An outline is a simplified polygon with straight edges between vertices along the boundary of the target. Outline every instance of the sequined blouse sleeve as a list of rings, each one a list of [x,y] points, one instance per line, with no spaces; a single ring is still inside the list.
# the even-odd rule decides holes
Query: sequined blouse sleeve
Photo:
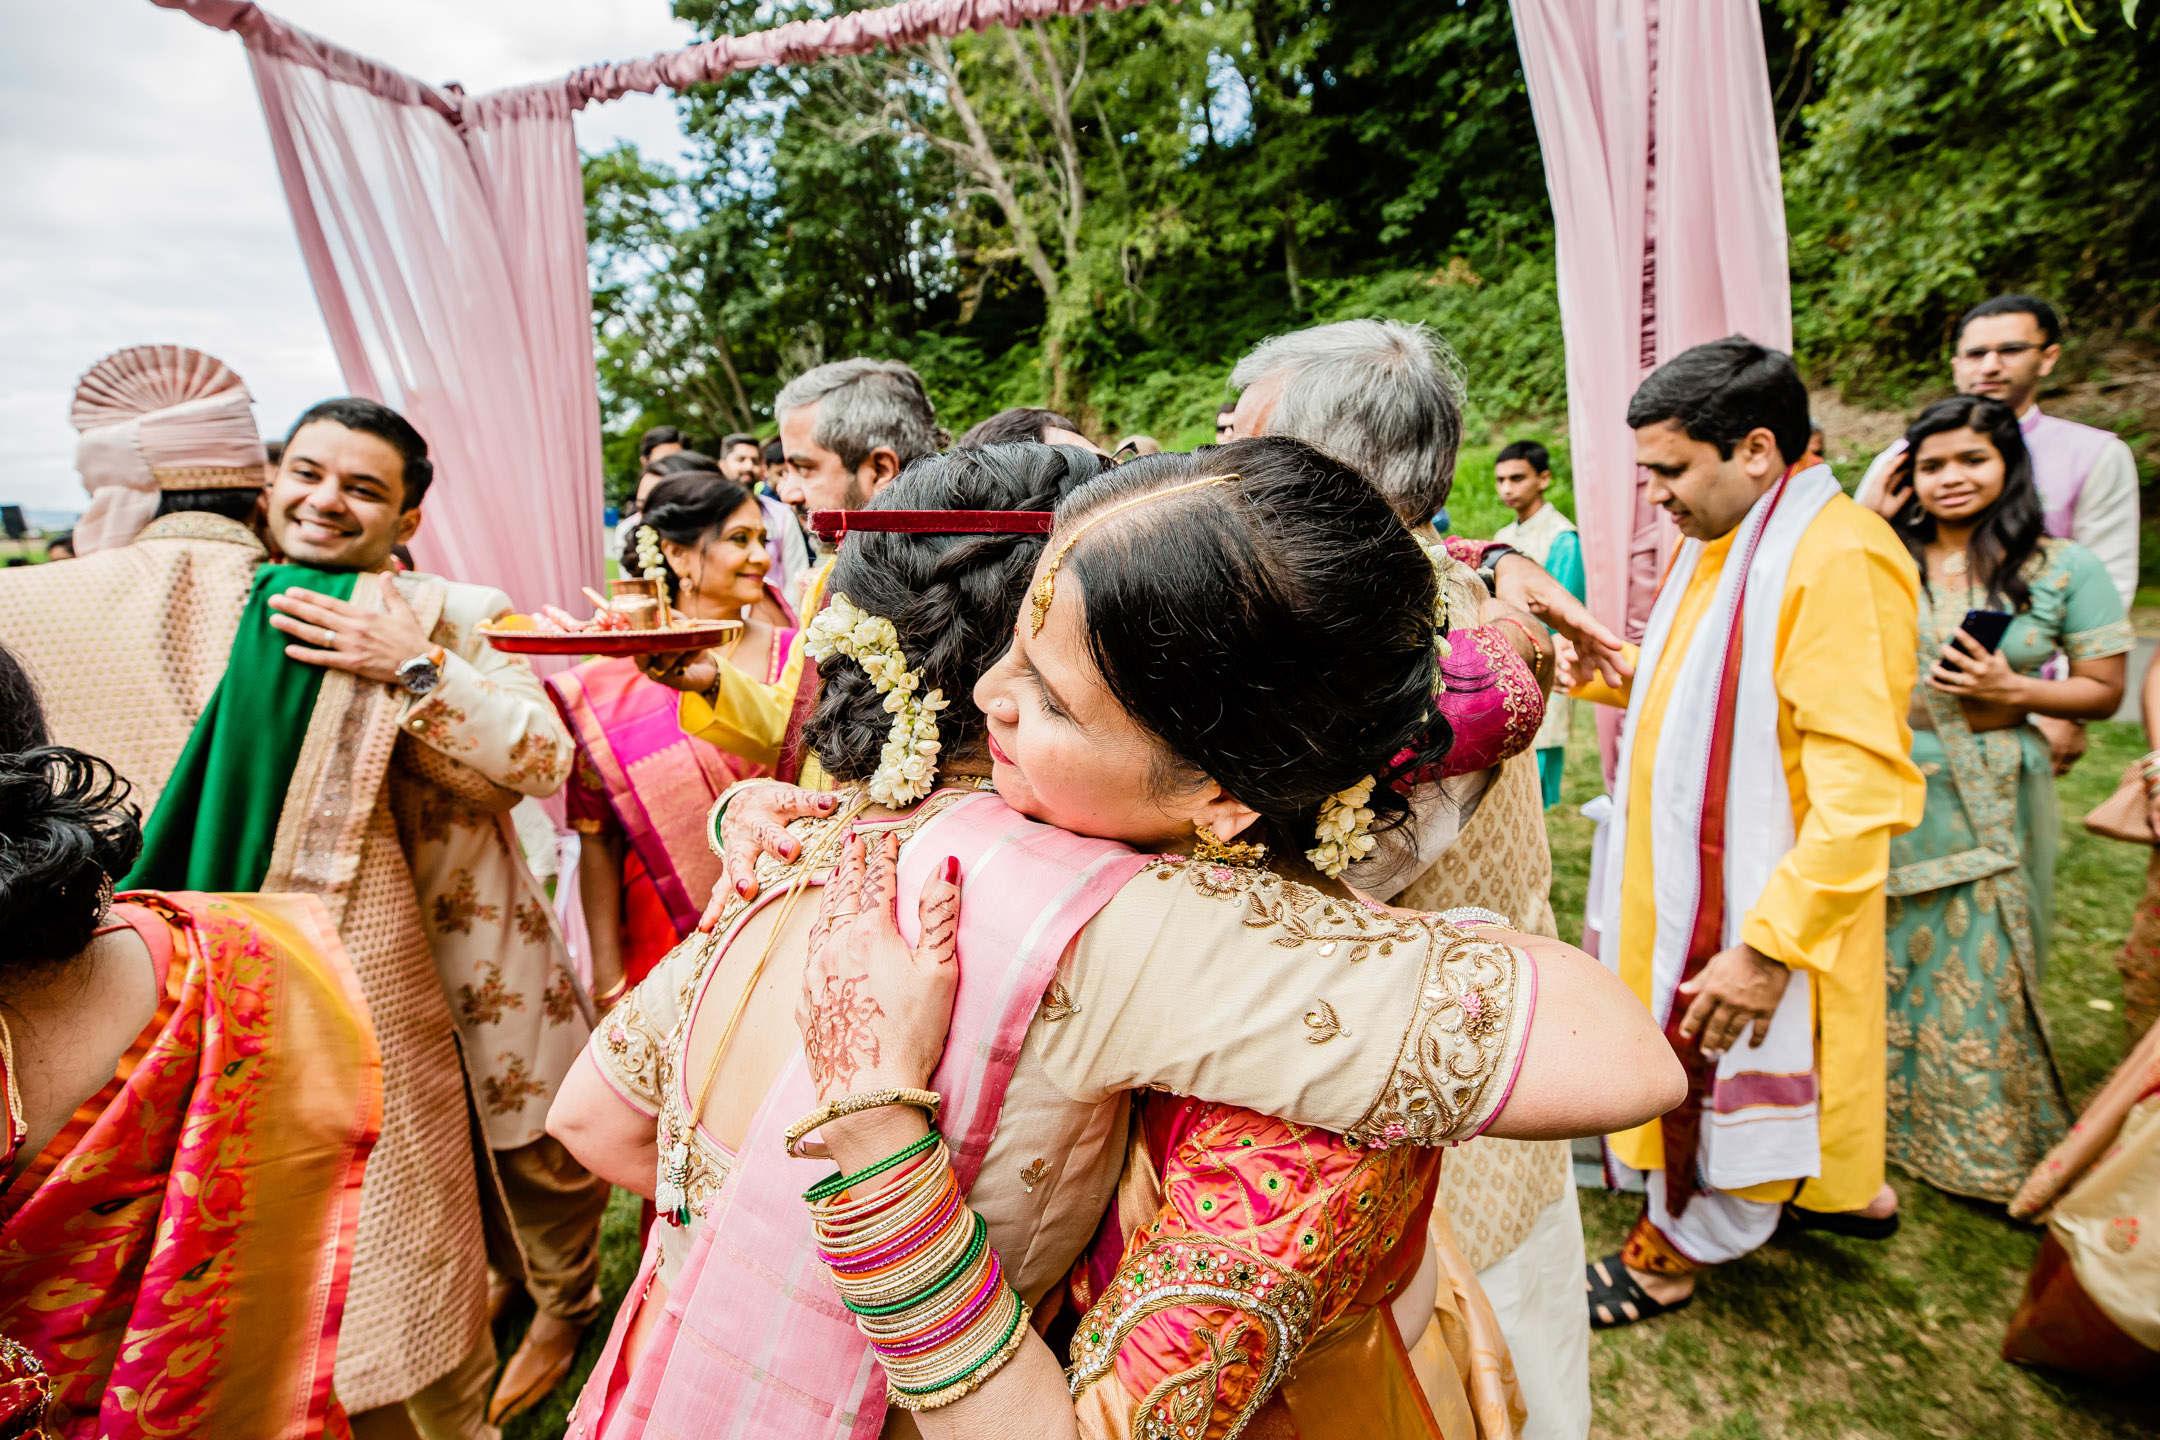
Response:
[[[1049,1079],[1076,1100],[1094,1104],[1121,1091],[1155,1089],[1232,1104],[1344,1134],[1368,1145],[1439,1144],[1478,1133],[1503,1104],[1529,1029],[1534,1001],[1534,964],[1524,952],[1424,915],[1406,915],[1332,898],[1264,871],[1163,857],[1149,863],[1083,930],[1039,1012],[1030,1039]]]
[[[1164,1101],[1152,1106],[1151,1129],[1169,1112],[1177,1117],[1161,1175],[1162,1202],[1152,1223],[1134,1230],[1114,1278],[1080,1320],[1072,1342],[1070,1378],[1082,1436],[1090,1440],[1160,1435],[1224,1440],[1241,1432],[1317,1334],[1341,1313],[1413,1222],[1438,1159],[1431,1151],[1357,1149],[1332,1135],[1230,1106]]]
[[[657,1118],[669,1072],[671,1047],[676,1042],[687,988],[709,948],[712,937],[695,932],[673,950],[597,1024],[588,1043],[589,1052],[601,1076],[627,1105],[644,1115]]]

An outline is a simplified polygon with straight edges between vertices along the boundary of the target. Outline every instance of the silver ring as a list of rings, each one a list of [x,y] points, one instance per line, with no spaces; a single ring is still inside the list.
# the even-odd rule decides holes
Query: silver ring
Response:
[[[324,647],[334,647],[337,641],[337,632],[327,627],[321,627],[324,639],[322,643]]]

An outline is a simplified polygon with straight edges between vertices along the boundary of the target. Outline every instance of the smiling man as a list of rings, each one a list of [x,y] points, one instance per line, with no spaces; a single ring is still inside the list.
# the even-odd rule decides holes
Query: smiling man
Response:
[[[336,1390],[361,1435],[390,1422],[368,1414],[403,1403],[427,1435],[486,1437],[494,1360],[481,1213],[501,1171],[542,1315],[504,1380],[506,1392],[553,1384],[597,1307],[597,1226],[607,1193],[543,1135],[546,1105],[591,1028],[546,896],[525,865],[504,814],[522,796],[554,793],[569,775],[570,738],[526,663],[488,648],[474,627],[510,607],[506,596],[484,587],[393,573],[390,551],[418,531],[433,472],[425,441],[401,415],[371,400],[347,398],[317,404],[293,428],[265,501],[273,562],[256,570],[221,676],[146,825],[143,857],[125,883],[173,889],[318,892],[328,904],[360,977],[383,1056],[383,1128],[361,1191],[353,1275],[336,1362]],[[497,1163],[474,1153],[470,1115],[474,1114]]]
[[[1827,466],[1802,467],[1809,436],[1806,390],[1789,356],[1736,336],[1688,349],[1647,378],[1628,409],[1650,501],[1668,511],[1686,537],[1663,584],[1626,694],[1586,685],[1576,693],[1625,706],[1608,874],[1590,904],[1602,917],[1606,959],[1647,1004],[1690,1073],[1690,1098],[1663,1119],[1610,1138],[1610,1156],[1647,1176],[1647,1207],[1623,1251],[1588,1267],[1592,1323],[1629,1324],[1689,1303],[1699,1272],[1757,1249],[1781,1223],[1879,1239],[1896,1229],[1896,1194],[1884,1183],[1885,895],[1890,837],[1919,821],[1925,785],[1910,760],[1906,708],[1915,677],[1917,569],[1885,521],[1844,496]]]

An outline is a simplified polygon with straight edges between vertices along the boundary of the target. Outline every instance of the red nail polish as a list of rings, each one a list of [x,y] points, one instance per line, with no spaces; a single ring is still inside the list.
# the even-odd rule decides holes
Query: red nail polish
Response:
[[[961,874],[960,865],[956,856],[948,856],[943,863],[942,872],[942,877],[947,884],[957,886],[960,882]]]
[[[752,893],[752,887],[748,880],[738,881],[736,887],[737,893],[746,898]]]

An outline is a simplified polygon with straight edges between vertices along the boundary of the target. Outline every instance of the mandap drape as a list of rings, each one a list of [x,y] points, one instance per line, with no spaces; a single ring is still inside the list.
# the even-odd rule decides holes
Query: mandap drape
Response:
[[[1559,293],[1566,350],[1570,447],[1591,609],[1631,640],[1639,639],[1676,534],[1670,520],[1644,502],[1625,411],[1633,390],[1654,366],[1693,345],[1737,332],[1778,349],[1792,348],[1787,243],[1771,97],[1756,6],[1725,0],[1513,0],[1512,7],[1555,217]],[[1618,716],[1601,711],[1600,728],[1608,773]]]
[[[504,589],[521,609],[572,596],[602,575],[601,462],[582,176],[571,117],[585,104],[631,92],[680,87],[756,65],[796,63],[1035,18],[1126,5],[1134,0],[921,0],[824,21],[801,22],[476,97],[427,84],[300,30],[242,0],[153,0],[244,39],[307,268],[348,387],[402,410],[429,440],[438,475],[414,549],[423,569]]]

